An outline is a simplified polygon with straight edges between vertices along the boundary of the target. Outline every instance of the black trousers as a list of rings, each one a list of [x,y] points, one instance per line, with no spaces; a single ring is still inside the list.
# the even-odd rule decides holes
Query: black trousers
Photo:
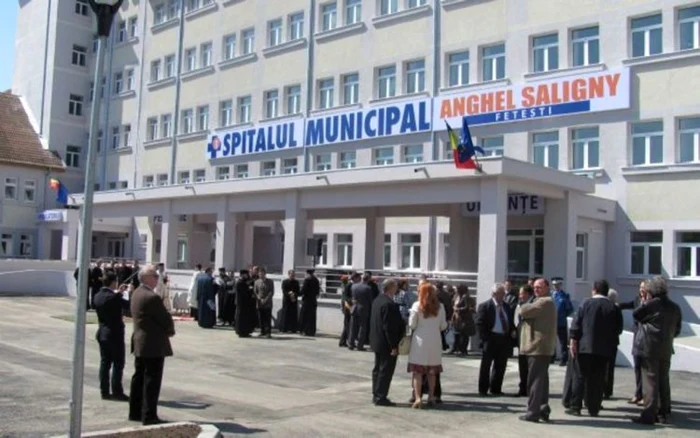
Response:
[[[562,397],[562,404],[566,409],[570,408],[573,397],[574,387],[574,383],[580,374],[579,366],[578,362],[578,358],[572,358],[568,361],[566,370],[563,390]]]
[[[492,333],[487,343],[485,343],[481,361],[478,389],[480,394],[486,394],[490,391],[493,395],[502,393],[502,385],[508,359],[512,350],[511,341],[506,335]]]
[[[350,335],[351,327],[351,316],[349,312],[343,312],[343,329],[340,336],[339,345],[342,346],[347,346]]]
[[[124,365],[125,365],[125,344],[122,336],[122,339],[99,341],[100,356],[101,356],[99,372],[101,395],[110,395],[110,381],[111,383],[111,394],[116,395],[124,394],[122,382]],[[110,377],[110,370],[111,372],[111,380]]]
[[[609,359],[603,356],[588,354],[579,354],[577,358],[578,364],[579,372],[575,374],[573,381],[573,390],[570,405],[571,409],[581,410],[583,400],[585,399],[587,410],[592,415],[597,415],[602,404],[603,388],[605,381],[605,375]]]
[[[375,361],[372,375],[373,401],[387,399],[392,379],[394,374],[398,356],[393,356],[387,352],[375,353]]]
[[[164,364],[164,357],[152,358],[147,358],[135,357],[135,370],[131,382],[129,412],[129,418],[133,420],[140,420],[144,422],[157,419],[157,406],[161,388]]]
[[[671,398],[669,377],[670,365],[670,361],[662,360],[655,358],[643,358],[641,366],[644,397],[645,404],[640,417],[643,422],[652,423],[656,422],[657,415],[669,415],[671,411]]]
[[[519,383],[519,395],[524,396],[528,394],[527,384],[528,374],[528,365],[527,356],[519,353],[518,357]]]
[[[349,346],[354,347],[363,348],[368,343],[370,320],[369,315],[357,313],[351,316],[351,333]]]
[[[604,386],[603,391],[603,395],[606,400],[613,396],[614,386],[615,366],[616,362],[617,350],[616,348],[614,358],[609,358],[607,363]]]
[[[566,363],[568,360],[568,326],[557,326],[557,335],[560,352],[558,359],[559,359],[560,363]]]
[[[196,321],[198,321],[198,309],[193,307],[190,307],[190,316]]]
[[[267,335],[271,334],[271,328],[272,308],[259,308],[258,311],[259,318],[260,330],[261,335]]]
[[[641,400],[643,397],[642,373],[642,369],[641,367],[643,359],[638,356],[634,356],[634,363],[635,385],[635,392],[634,396],[638,399]]]

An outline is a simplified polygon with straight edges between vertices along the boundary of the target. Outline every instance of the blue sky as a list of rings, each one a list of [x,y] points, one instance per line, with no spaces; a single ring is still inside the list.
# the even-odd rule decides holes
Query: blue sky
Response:
[[[0,0],[0,92],[7,90],[11,87],[14,61],[14,47],[18,6],[18,0]]]

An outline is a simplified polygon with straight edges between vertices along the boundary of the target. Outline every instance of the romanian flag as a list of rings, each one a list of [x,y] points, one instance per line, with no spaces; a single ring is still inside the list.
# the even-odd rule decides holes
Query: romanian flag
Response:
[[[464,117],[461,135],[461,139],[458,139],[457,135],[452,129],[449,124],[445,120],[452,150],[456,168],[461,169],[475,169],[481,172],[481,168],[476,159],[476,152],[484,153],[482,148],[474,145],[468,125],[466,117]]]
[[[57,179],[51,178],[49,183],[50,189],[57,191],[57,196],[56,201],[61,204],[66,205],[68,202],[68,191],[66,187]]]

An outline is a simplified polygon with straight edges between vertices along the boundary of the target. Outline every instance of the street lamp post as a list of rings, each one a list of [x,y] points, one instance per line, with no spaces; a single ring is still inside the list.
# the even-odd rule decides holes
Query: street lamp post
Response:
[[[96,163],[97,136],[99,121],[99,113],[100,89],[102,81],[105,52],[105,45],[111,29],[114,17],[121,6],[123,0],[88,0],[96,18],[98,39],[97,54],[95,65],[93,98],[91,108],[88,148],[86,161],[84,195],[83,204],[80,219],[80,230],[78,248],[78,279],[72,369],[72,385],[70,407],[70,427],[69,434],[70,438],[79,438],[81,434],[82,418],[85,340],[85,333],[89,271],[91,248],[93,199]]]

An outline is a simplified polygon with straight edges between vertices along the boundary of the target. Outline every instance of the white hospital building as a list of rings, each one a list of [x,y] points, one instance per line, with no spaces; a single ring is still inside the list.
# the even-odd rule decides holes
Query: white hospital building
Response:
[[[28,102],[51,149],[59,152],[68,169],[63,179],[74,203],[80,205],[91,99],[101,95],[101,127],[92,257],[121,257],[164,262],[168,268],[188,268],[198,262],[239,269],[254,262],[278,271],[312,264],[306,253],[307,237],[324,239],[320,265],[348,269],[472,272],[478,279],[480,297],[488,296],[490,284],[508,277],[561,276],[575,297],[587,297],[593,280],[606,278],[630,300],[642,277],[665,274],[688,322],[699,322],[700,297],[700,2],[692,0],[577,1],[573,0],[126,0],[113,26],[102,84],[93,84],[94,22],[86,0],[20,0],[14,91]],[[38,258],[75,258],[77,210],[40,216]],[[462,116],[468,116],[474,141],[487,152],[478,158],[484,172],[455,169],[444,121],[459,131]]]

